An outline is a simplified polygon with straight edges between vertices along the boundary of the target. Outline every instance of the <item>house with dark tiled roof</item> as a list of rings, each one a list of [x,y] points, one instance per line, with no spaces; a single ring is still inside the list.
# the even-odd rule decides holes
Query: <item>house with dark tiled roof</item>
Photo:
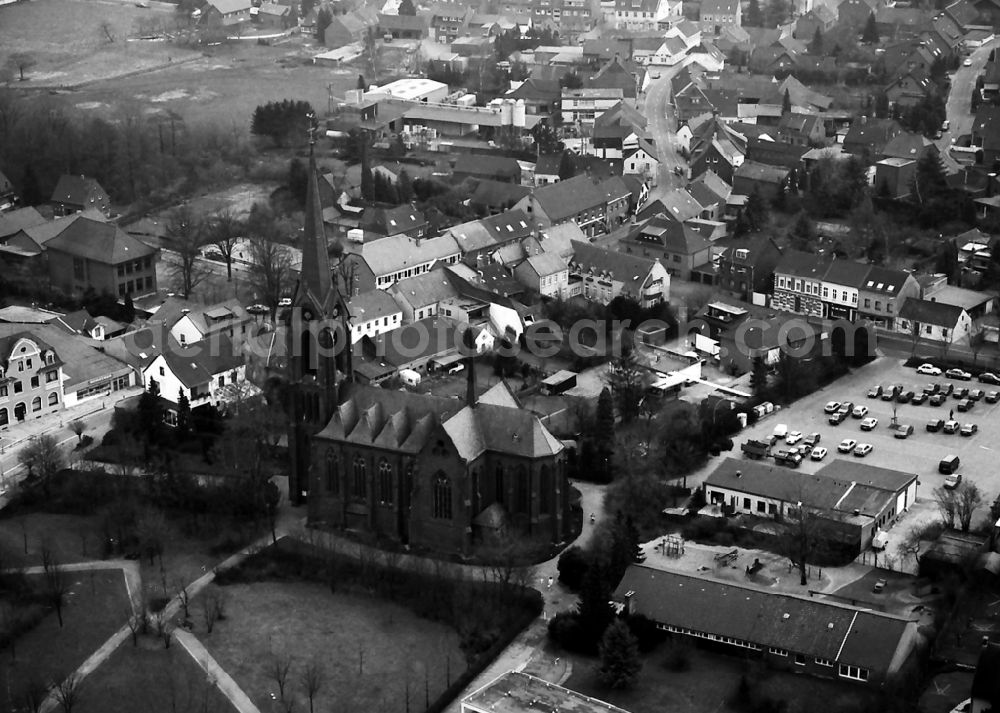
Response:
[[[886,87],[884,91],[891,104],[902,107],[913,106],[919,103],[933,92],[937,91],[934,83],[932,82],[928,71],[918,67],[914,67],[903,72],[895,77]]]
[[[821,295],[822,280],[826,272],[827,262],[815,254],[792,250],[786,250],[774,268],[774,281],[772,305],[778,309],[814,317],[823,317],[825,313],[824,305]]]
[[[334,16],[324,32],[323,42],[325,46],[336,48],[355,43],[361,42],[370,28],[375,27],[376,19],[373,15],[356,10],[352,10],[345,14]]]
[[[568,263],[556,253],[541,252],[536,254],[528,256],[514,267],[513,274],[529,291],[539,294],[544,297],[562,299],[566,298],[569,278]]]
[[[505,97],[515,100],[523,100],[526,114],[543,117],[545,123],[552,123],[561,107],[561,87],[558,80],[529,77],[518,86],[506,93]]]
[[[915,339],[950,344],[967,342],[972,335],[973,321],[968,312],[960,306],[943,303],[932,297],[928,299],[910,297],[904,301],[895,324],[895,331]]]
[[[733,189],[735,193],[749,196],[756,192],[769,201],[775,201],[788,187],[793,172],[789,169],[781,166],[777,166],[746,160],[735,171],[733,179]]]
[[[817,115],[788,112],[783,114],[777,126],[778,141],[790,144],[808,147],[820,145],[824,143],[826,136],[824,124],[821,118]]]
[[[160,397],[176,405],[181,394],[185,395],[192,408],[210,404],[219,407],[238,394],[245,379],[246,364],[242,351],[226,338],[222,336],[209,350],[198,345],[183,347],[170,340],[164,346],[161,352],[142,369],[143,385],[148,389],[154,380]]]
[[[433,269],[457,263],[461,257],[461,250],[455,238],[448,233],[432,238],[411,238],[402,234],[378,239],[363,243],[357,252],[348,253],[345,257],[354,273],[355,285],[359,292],[375,289],[387,289],[398,281],[429,272]]]
[[[429,33],[429,26],[428,19],[423,13],[414,16],[404,15],[392,15],[379,13],[377,20],[377,31],[380,36],[390,35],[394,39],[422,39],[427,37]]]
[[[772,290],[774,269],[782,255],[782,251],[769,236],[758,236],[743,245],[726,247],[719,256],[717,265],[718,269],[717,288],[738,296],[746,302],[753,302],[753,293],[767,293]]]
[[[390,294],[383,290],[370,290],[352,297],[348,303],[348,309],[351,316],[351,344],[357,343],[364,335],[372,338],[399,328],[402,324],[403,314],[402,308]]]
[[[886,145],[896,136],[902,132],[902,128],[896,121],[889,119],[879,119],[860,117],[853,122],[843,142],[843,151],[859,156],[867,156],[873,158],[882,154]]]
[[[707,171],[687,185],[687,190],[695,201],[703,208],[699,217],[703,219],[717,221],[724,218],[727,201],[732,192],[732,188],[716,174],[712,171]]]
[[[859,290],[858,307],[857,312],[860,319],[868,320],[881,327],[893,329],[903,303],[908,299],[920,297],[920,285],[911,273],[872,265]]]
[[[87,210],[96,210],[107,216],[111,214],[111,205],[109,196],[95,179],[84,176],[65,174],[60,177],[54,190],[50,201],[56,215],[66,215]]]
[[[402,205],[392,208],[373,208],[366,210],[358,226],[364,230],[388,237],[403,235],[412,238],[420,238],[427,234],[428,223],[423,213],[413,205]]]
[[[795,38],[808,42],[813,39],[817,30],[822,34],[832,30],[837,22],[837,13],[827,5],[821,3],[815,6],[796,20],[793,34]]]
[[[404,325],[438,315],[440,303],[446,300],[457,296],[458,292],[448,270],[444,268],[438,268],[426,273],[401,280],[389,288],[388,292],[400,308]]]
[[[157,291],[156,264],[159,258],[159,250],[143,243],[115,225],[80,216],[45,243],[51,285],[70,295],[78,295],[89,289],[119,297],[127,295],[140,296]]]
[[[468,178],[485,179],[511,183],[520,183],[521,173],[520,166],[516,160],[510,157],[473,154],[459,154],[453,172],[453,177],[456,182],[460,182]]]
[[[510,209],[531,192],[530,187],[510,183],[486,179],[477,181],[469,199],[471,207],[483,209],[487,214],[496,214]]]
[[[706,171],[711,170],[728,183],[732,183],[735,172],[745,159],[747,143],[746,138],[714,117],[692,129],[690,145],[689,178],[694,179]]]
[[[221,25],[226,27],[250,21],[250,11],[253,6],[250,0],[212,0],[203,8],[199,19],[200,23],[208,25]]]
[[[624,60],[620,57],[614,57],[606,62],[596,73],[585,81],[585,87],[606,90],[621,89],[623,98],[634,99],[636,95],[637,87],[636,75],[638,70],[631,61]]]
[[[573,241],[573,256],[569,262],[569,295],[580,295],[589,300],[601,304],[607,304],[617,297],[622,296],[632,299],[645,308],[669,301],[670,275],[658,260],[599,247],[585,242]]]
[[[977,158],[977,163],[981,163],[986,166],[993,166],[996,161],[1000,159],[1000,108],[983,102],[977,109],[971,129],[971,145],[982,149],[982,159]]]
[[[607,195],[597,187],[589,176],[581,175],[567,180],[538,187],[529,195],[514,205],[528,215],[533,223],[546,227],[573,220],[590,237],[607,231]]]
[[[866,279],[871,267],[870,265],[849,260],[834,259],[828,266],[822,278],[821,293],[824,309],[824,317],[831,319],[845,319],[853,322],[857,317],[860,291],[866,283]]]
[[[0,212],[0,245],[5,245],[9,239],[24,229],[44,224],[48,222],[34,207],[24,207]]]
[[[710,282],[714,280],[714,269],[710,278],[704,268],[711,260],[711,244],[690,226],[664,215],[654,217],[631,230],[619,243],[619,248],[626,253],[653,259],[659,259],[671,276],[688,281]]]
[[[168,302],[155,314],[155,321],[163,322],[173,338],[182,346],[224,336],[239,345],[249,336],[250,326],[255,320],[237,299],[231,299],[209,305],[195,305],[188,303],[168,316]]]
[[[13,209],[16,205],[18,201],[17,193],[12,183],[3,172],[0,172],[0,213]]]
[[[747,140],[746,162],[754,162],[784,168],[794,173],[802,168],[802,158],[809,149],[806,145],[757,138]]]
[[[922,135],[912,132],[903,132],[892,138],[882,150],[882,158],[894,158],[918,161],[928,153],[939,154],[938,148],[935,143]]]

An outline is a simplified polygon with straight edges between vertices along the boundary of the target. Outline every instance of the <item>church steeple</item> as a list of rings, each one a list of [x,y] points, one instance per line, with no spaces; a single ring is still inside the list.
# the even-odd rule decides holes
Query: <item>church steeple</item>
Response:
[[[302,244],[302,264],[301,277],[302,287],[316,299],[321,307],[325,305],[327,298],[333,287],[321,204],[319,195],[318,174],[314,152],[317,127],[314,115],[310,114],[308,179],[303,239]]]

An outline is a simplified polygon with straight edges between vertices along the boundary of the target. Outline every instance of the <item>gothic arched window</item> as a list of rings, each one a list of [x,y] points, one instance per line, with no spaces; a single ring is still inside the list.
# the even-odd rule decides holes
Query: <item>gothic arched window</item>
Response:
[[[554,487],[552,475],[552,469],[547,465],[543,465],[540,473],[539,496],[539,512],[542,514],[550,514],[551,512]]]
[[[390,505],[394,502],[393,485],[393,479],[392,466],[383,458],[378,465],[378,488],[379,486],[378,498],[379,502],[386,505]]]
[[[434,478],[433,489],[433,517],[436,519],[452,519],[452,486],[450,478],[442,471],[438,471]]]
[[[328,492],[336,495],[339,491],[339,476],[337,458],[336,452],[331,447],[326,454],[326,487]]]
[[[364,458],[360,455],[355,457],[353,464],[353,472],[352,495],[353,497],[362,499],[366,497],[366,463]]]

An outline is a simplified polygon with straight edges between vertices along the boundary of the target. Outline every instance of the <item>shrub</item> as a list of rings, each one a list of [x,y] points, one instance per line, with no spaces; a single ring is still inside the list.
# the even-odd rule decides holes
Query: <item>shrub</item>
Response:
[[[636,640],[641,652],[647,653],[655,649],[664,640],[665,636],[664,632],[657,628],[656,623],[650,619],[640,614],[633,614],[625,616],[625,621]]]
[[[560,647],[568,651],[587,654],[593,653],[593,644],[591,640],[580,621],[579,614],[573,611],[559,612],[548,624],[548,637]]]
[[[75,445],[74,450],[81,450],[86,448],[90,446],[94,443],[94,439],[91,435],[87,434],[82,436],[79,442]]]
[[[670,671],[681,672],[689,670],[691,666],[690,655],[690,645],[687,641],[675,636],[670,639],[666,655],[664,660],[664,664]]]
[[[578,591],[582,584],[584,576],[589,566],[589,558],[579,546],[572,546],[562,553],[558,561],[559,581],[574,591]]]

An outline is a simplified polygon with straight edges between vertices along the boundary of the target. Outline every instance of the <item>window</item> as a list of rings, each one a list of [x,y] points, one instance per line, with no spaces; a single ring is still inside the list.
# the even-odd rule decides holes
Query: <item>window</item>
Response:
[[[55,382],[58,378],[58,372],[54,370],[49,370],[51,371],[46,372],[46,382]]]
[[[354,458],[353,467],[352,495],[356,498],[364,498],[366,494],[366,463],[362,456],[359,455]]]
[[[869,677],[869,671],[860,667],[843,664],[840,664],[838,673],[841,677],[848,678],[860,681],[867,681]]]
[[[117,274],[119,277],[123,277],[125,273],[124,266],[124,264],[119,264],[117,267]]]
[[[757,504],[757,511],[763,514],[766,510],[766,503],[762,501],[758,501]]]
[[[23,373],[24,369],[24,361],[22,360],[18,360],[18,371]]]
[[[0,385],[0,397],[7,397],[8,395],[8,388],[6,385],[2,385],[1,387]]]
[[[882,307],[881,302],[879,301],[875,301],[875,308],[877,309],[881,309]],[[868,301],[866,298],[866,307],[868,302]]]
[[[942,328],[941,333],[942,331],[942,338],[947,339],[949,335],[949,330],[946,328]]]
[[[27,358],[26,361],[26,369],[31,370],[33,366],[31,358]]]
[[[675,255],[672,256],[673,262],[678,263],[682,262],[680,256],[675,254]]]
[[[833,667],[833,663],[831,660],[823,658],[815,658],[814,661],[817,665],[829,667]]]
[[[32,411],[40,411],[42,407],[42,402],[40,397],[35,397],[32,401],[31,408],[32,406]]]
[[[504,470],[502,464],[497,464],[495,472],[495,480],[494,484],[495,494],[495,501],[502,505],[504,502]]]
[[[869,298],[865,298],[864,303],[864,307],[868,309],[871,305],[871,301]],[[878,305],[876,301],[876,309]]]
[[[5,407],[0,410],[0,425],[7,425],[9,422],[9,416],[8,411]]]
[[[30,385],[32,389],[38,388],[40,384],[40,378],[36,375],[30,378]]]
[[[447,475],[441,471],[438,471],[434,479],[433,488],[433,517],[436,519],[446,519],[450,520],[452,517],[452,489],[451,482]]]
[[[221,374],[218,378],[218,387],[221,388],[225,386],[225,376]]]
[[[743,507],[748,510],[751,509],[751,502],[750,498],[744,498],[744,502]]]
[[[393,493],[393,488],[392,467],[387,460],[382,459],[378,468],[378,477],[379,493],[378,498],[380,503],[386,505],[392,505],[394,500]]]
[[[932,332],[932,328],[930,325],[926,325],[928,326],[925,326],[925,333],[927,334],[931,334]]]
[[[794,663],[797,665],[804,666],[806,663],[806,659],[805,655],[801,654],[795,654],[794,659]]]
[[[539,510],[540,514],[550,514],[552,507],[553,486],[552,471],[548,465],[543,465],[540,473],[539,496]]]
[[[332,448],[328,448],[326,455],[326,488],[328,493],[335,494],[339,492],[339,478],[337,458],[336,452]]]
[[[145,278],[145,289],[148,291],[152,291],[154,278],[150,276]]]
[[[22,393],[23,389],[23,384],[19,381],[15,381],[14,384],[14,393],[17,394]]]
[[[74,258],[73,264],[74,268],[74,278],[77,280],[85,280],[85,267],[84,260],[80,258]]]
[[[786,650],[778,648],[769,647],[768,652],[774,655],[787,657],[788,653]]]
[[[159,373],[161,377],[165,376],[165,369],[162,365],[160,368],[159,366]]]
[[[57,405],[59,400],[57,392],[51,392],[48,397],[48,405],[51,406]]]

